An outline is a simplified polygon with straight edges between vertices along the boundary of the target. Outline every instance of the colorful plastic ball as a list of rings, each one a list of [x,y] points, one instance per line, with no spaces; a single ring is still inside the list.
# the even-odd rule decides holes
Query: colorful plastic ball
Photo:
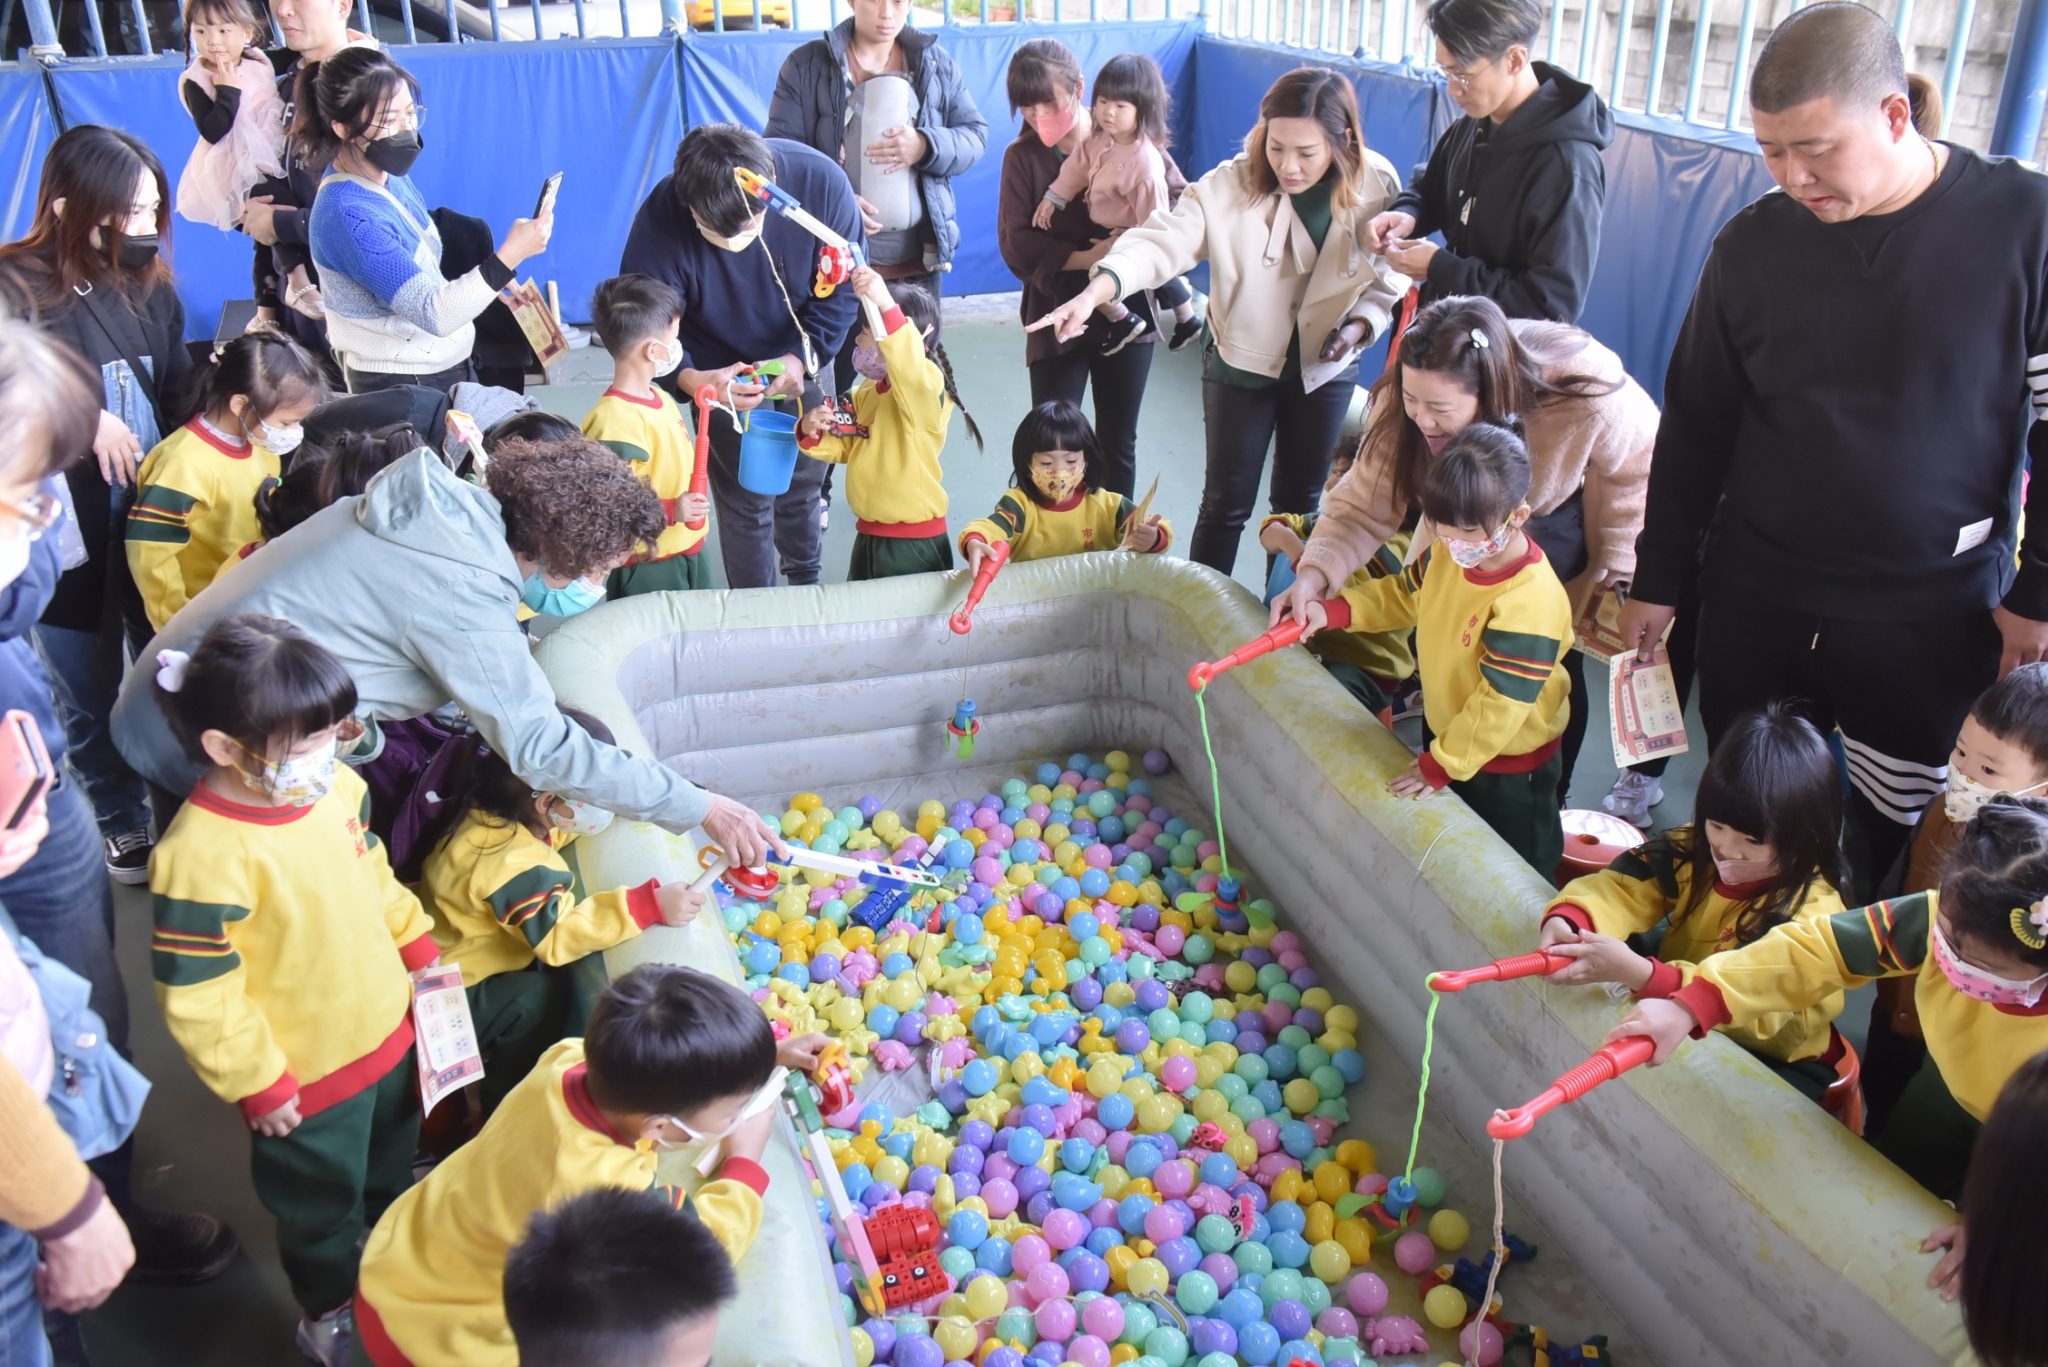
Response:
[[[1238,1356],[1243,1362],[1255,1367],[1270,1367],[1278,1358],[1283,1340],[1278,1331],[1261,1319],[1238,1329]]]
[[[1504,1350],[1504,1342],[1498,1328],[1484,1320],[1468,1325],[1459,1334],[1459,1347],[1469,1359],[1477,1362],[1480,1367],[1492,1367],[1501,1360]]]
[[[1036,1129],[1021,1127],[1012,1132],[1005,1150],[1009,1158],[1021,1167],[1025,1167],[1036,1164],[1045,1151],[1045,1136]]]
[[[998,1316],[993,1329],[993,1337],[1000,1340],[1025,1343],[1034,1343],[1038,1337],[1031,1312],[1021,1307],[1011,1307]]]
[[[1153,776],[1164,775],[1171,767],[1171,761],[1167,752],[1161,749],[1150,749],[1142,756],[1142,765],[1146,773]]]
[[[1160,1067],[1160,1079],[1170,1091],[1185,1093],[1196,1083],[1196,1065],[1193,1059],[1183,1056],[1174,1056],[1165,1060]]]
[[[1179,1209],[1161,1204],[1146,1212],[1143,1222],[1144,1235],[1156,1245],[1180,1238],[1186,1231],[1186,1218]]]
[[[979,1336],[974,1326],[958,1318],[944,1318],[933,1326],[932,1340],[942,1351],[947,1362],[967,1359],[978,1344]]]
[[[1105,1296],[1088,1302],[1080,1309],[1080,1325],[1085,1332],[1106,1342],[1113,1342],[1123,1333],[1125,1321],[1124,1306],[1113,1298]]]
[[[1469,1311],[1469,1305],[1463,1293],[1455,1287],[1446,1284],[1433,1287],[1425,1296],[1423,1302],[1423,1313],[1430,1323],[1441,1329],[1451,1329],[1463,1322]]]
[[[933,1338],[918,1336],[899,1336],[891,1362],[894,1367],[946,1367],[947,1353]]]
[[[1207,1315],[1219,1300],[1219,1290],[1213,1277],[1199,1270],[1192,1270],[1182,1275],[1175,1289],[1175,1299],[1180,1308],[1191,1315]]]
[[[1351,1269],[1354,1260],[1343,1244],[1332,1239],[1317,1243],[1311,1248],[1309,1266],[1313,1275],[1323,1284],[1334,1284],[1342,1281]]]
[[[855,1327],[850,1330],[850,1336],[854,1352],[855,1367],[870,1367],[874,1361],[875,1351],[872,1339],[863,1328]]]
[[[1346,1288],[1346,1303],[1355,1315],[1367,1318],[1379,1315],[1386,1307],[1389,1301],[1389,1291],[1385,1283],[1378,1275],[1371,1272],[1363,1272],[1352,1278]]]
[[[1135,1346],[1141,1344],[1157,1325],[1158,1319],[1156,1312],[1144,1304],[1131,1302],[1123,1305],[1125,1328],[1118,1341]]]
[[[1154,1258],[1141,1258],[1131,1266],[1125,1278],[1133,1294],[1142,1296],[1164,1292],[1169,1284],[1169,1275],[1164,1265]]]
[[[1055,1208],[1046,1215],[1042,1228],[1045,1241],[1051,1248],[1062,1252],[1080,1245],[1085,1239],[1090,1228],[1087,1219],[1075,1211],[1063,1208]]]
[[[1419,1276],[1435,1263],[1436,1249],[1428,1234],[1418,1230],[1410,1230],[1399,1236],[1395,1243],[1394,1254],[1395,1262],[1402,1271]]]
[[[1077,1314],[1071,1302],[1063,1299],[1044,1299],[1037,1307],[1033,1315],[1035,1329],[1044,1339],[1062,1343],[1073,1336],[1077,1323]]]
[[[1020,1200],[1018,1190],[1010,1180],[999,1177],[986,1180],[978,1193],[992,1218],[999,1219],[1006,1218],[1014,1213]]]
[[[1207,1253],[1226,1253],[1236,1246],[1238,1239],[1236,1227],[1224,1216],[1212,1214],[1203,1216],[1196,1224],[1195,1237],[1199,1246]]]
[[[1181,1367],[1188,1360],[1189,1348],[1187,1337],[1179,1330],[1167,1324],[1157,1327],[1145,1337],[1143,1344],[1145,1354],[1157,1359],[1166,1367]]]
[[[1128,1129],[1134,1122],[1136,1113],[1134,1104],[1130,1098],[1117,1091],[1100,1098],[1096,1110],[1096,1120],[1108,1130],[1119,1131]],[[1091,1082],[1095,1072],[1091,1069]]]
[[[1167,1269],[1170,1277],[1177,1279],[1195,1270],[1201,1259],[1200,1249],[1191,1238],[1182,1237],[1165,1242],[1157,1247],[1154,1255]]]
[[[1000,1278],[992,1275],[979,1275],[966,1282],[962,1293],[969,1314],[977,1321],[991,1318],[1001,1313],[1009,1304],[1007,1284]]]
[[[1436,1247],[1446,1252],[1456,1252],[1462,1249],[1469,1240],[1471,1232],[1469,1222],[1463,1214],[1455,1210],[1446,1208],[1438,1210],[1432,1214],[1427,1227],[1429,1236]]]
[[[1312,1319],[1306,1306],[1298,1300],[1284,1299],[1274,1303],[1269,1309],[1268,1318],[1273,1327],[1287,1339],[1296,1339],[1305,1336],[1312,1325]]]
[[[1416,1167],[1412,1175],[1417,1202],[1424,1207],[1436,1207],[1443,1201],[1446,1190],[1445,1181],[1437,1170],[1427,1167]]]
[[[1106,1291],[1110,1282],[1110,1271],[1104,1259],[1093,1252],[1084,1248],[1072,1251],[1065,1257],[1071,1261],[1064,1261],[1069,1276],[1070,1288],[1077,1293]]]
[[[1266,1275],[1273,1271],[1274,1263],[1270,1249],[1264,1244],[1253,1239],[1241,1243],[1233,1251],[1231,1256],[1243,1275]]]
[[[976,1268],[976,1256],[974,1252],[964,1248],[955,1246],[944,1249],[939,1256],[940,1265],[949,1277],[957,1284]]]

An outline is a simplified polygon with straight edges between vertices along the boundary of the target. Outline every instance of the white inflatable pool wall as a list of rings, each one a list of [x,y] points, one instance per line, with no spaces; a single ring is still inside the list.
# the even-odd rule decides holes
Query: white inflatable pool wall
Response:
[[[706,787],[766,803],[805,789],[874,791],[892,803],[959,786],[970,770],[1111,747],[1164,747],[1200,789],[1207,778],[1187,668],[1262,631],[1264,613],[1244,590],[1184,561],[1101,554],[1006,568],[963,639],[942,621],[965,591],[964,573],[816,589],[650,596],[608,605],[564,624],[537,649],[563,700],[603,716],[626,746],[655,755]],[[1927,1290],[1919,1239],[1952,1214],[1735,1047],[1713,1039],[1662,1070],[1641,1070],[1552,1115],[1508,1150],[1508,1186],[1647,1346],[1667,1364],[1921,1364],[1967,1359],[1957,1313]],[[1318,951],[1325,978],[1411,1061],[1421,1051],[1426,972],[1528,950],[1549,888],[1450,795],[1414,804],[1383,789],[1410,757],[1302,652],[1290,650],[1223,676],[1208,695],[1232,858]],[[1521,983],[1479,989],[1448,1003],[1439,1020],[1430,1107],[1479,1145],[1491,1111],[1524,1099],[1597,1046],[1618,1010],[1603,994]],[[722,1327],[718,1363],[823,1365],[850,1359],[823,1248],[791,1149],[777,1146],[767,1228],[742,1270],[743,1296]],[[680,843],[643,826],[618,823],[583,849],[582,870],[593,887],[682,874],[689,862]],[[687,962],[741,977],[729,944],[708,917],[686,931],[653,930],[609,957],[613,973],[648,959]],[[940,732],[965,684],[986,724],[973,766],[954,766]]]

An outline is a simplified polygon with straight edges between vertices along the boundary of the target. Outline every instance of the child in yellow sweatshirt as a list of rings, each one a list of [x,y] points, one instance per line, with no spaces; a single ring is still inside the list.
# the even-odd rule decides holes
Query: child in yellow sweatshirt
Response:
[[[834,414],[822,405],[805,413],[798,427],[800,449],[814,458],[847,465],[847,500],[858,521],[848,579],[863,580],[953,569],[940,460],[955,408],[979,449],[983,443],[978,427],[960,400],[949,359],[939,339],[940,312],[937,299],[921,286],[901,281],[892,289],[871,268],[855,269],[850,282],[863,301],[869,320],[856,337],[852,363],[863,379],[850,394],[853,419],[866,435],[833,433]]]
[[[695,442],[677,403],[655,380],[674,373],[686,355],[679,337],[681,297],[672,286],[643,275],[622,275],[601,283],[592,304],[594,329],[615,364],[613,381],[582,423],[582,432],[632,463],[643,482],[661,499],[668,525],[649,552],[609,575],[607,595],[616,598],[657,591],[712,588],[709,566],[701,552],[708,532],[709,496],[689,492],[695,468]]]
[[[291,455],[303,439],[302,421],[327,398],[322,368],[303,347],[279,331],[245,333],[217,351],[198,379],[199,414],[152,449],[140,465],[125,535],[126,556],[151,626],[158,629],[261,535],[255,505],[259,490],[280,476],[281,458]]]
[[[1984,807],[1965,828],[1936,891],[1914,894],[1821,919],[1783,924],[1750,945],[1710,956],[1671,998],[1641,1001],[1609,1037],[1645,1036],[1654,1040],[1659,1063],[1687,1038],[1724,1025],[1746,1027],[1771,1014],[1800,1011],[1874,978],[1912,977],[1929,1056],[1884,1127],[1870,1136],[1875,1147],[1938,1196],[1951,1199],[1959,1189],[1976,1131],[2011,1074],[2048,1044],[2048,801],[1999,796]]]
[[[1828,745],[1811,724],[1781,703],[1737,719],[1714,751],[1697,789],[1694,824],[1669,831],[1564,889],[1545,912],[1538,945],[1575,961],[1549,976],[1559,983],[1615,983],[1643,996],[1668,997],[1684,986],[1692,969],[1711,954],[1753,943],[1779,924],[1821,921],[1845,909],[1839,889],[1849,883],[1839,835],[1842,817],[1839,773]],[[1838,991],[1799,1011],[1764,1015],[1742,1029],[1723,1030],[1810,1099],[1818,1101],[1836,1076],[1835,1064],[1847,1048],[1831,1023],[1843,1007]],[[1625,940],[1665,925],[1658,958],[1638,953]]]
[[[556,1043],[475,1137],[390,1207],[365,1246],[355,1309],[359,1346],[377,1367],[513,1367],[520,1361],[507,1318],[503,1282],[508,1256],[534,1215],[582,1193],[605,1188],[652,1189],[699,1218],[737,1263],[759,1230],[768,1176],[760,1164],[775,1114],[765,1095],[781,1085],[777,1067],[815,1068],[822,1035],[777,1042],[766,1016],[745,993],[703,972],[675,966],[644,966],[613,981],[594,1005],[585,1037]],[[723,1159],[710,1178],[690,1193],[656,1183],[661,1152],[679,1149],[696,1158],[715,1147]]]
[[[598,834],[610,825],[613,814],[574,799],[531,789],[498,754],[473,737],[454,742],[462,747],[435,786],[441,801],[419,842],[427,850],[419,886],[443,961],[460,966],[485,1067],[480,1097],[489,1112],[565,1032],[573,988],[562,967],[628,940],[653,924],[688,925],[705,901],[682,882],[611,889],[578,899],[575,876],[560,852],[574,836]],[[602,743],[613,743],[610,729],[590,715],[564,707],[563,713]]]
[[[1065,400],[1050,400],[1034,407],[1020,423],[1013,438],[1013,488],[1003,495],[991,516],[971,522],[962,535],[961,547],[970,571],[977,571],[994,542],[1009,542],[1013,562],[1123,548],[1149,554],[1164,552],[1171,543],[1171,529],[1163,518],[1153,514],[1139,523],[1132,499],[1097,485],[1102,459],[1096,435],[1081,408]]]
[[[150,663],[170,726],[189,753],[210,766],[155,848],[150,871],[154,907],[153,970],[166,1023],[202,1082],[239,1108],[252,1132],[251,1168],[257,1196],[276,1217],[280,1258],[305,1317],[298,1328],[299,1348],[318,1362],[344,1361],[360,1240],[380,1213],[409,1185],[420,1120],[409,973],[437,960],[430,922],[416,897],[397,881],[369,821],[367,788],[337,760],[337,746],[355,739],[356,687],[343,663],[285,621],[242,614],[216,622],[189,657],[169,650]]]
[[[1302,619],[1308,636],[1326,628],[1379,632],[1413,624],[1430,744],[1388,787],[1398,795],[1421,798],[1448,785],[1538,872],[1549,878],[1562,854],[1563,836],[1556,796],[1561,769],[1560,740],[1568,718],[1569,683],[1561,662],[1572,643],[1572,616],[1568,597],[1539,546],[1526,533],[1530,471],[1526,449],[1517,433],[1491,423],[1475,423],[1450,441],[1431,465],[1421,499],[1424,514],[1435,524],[1436,541],[1400,574],[1347,588],[1338,597],[1307,606]]]

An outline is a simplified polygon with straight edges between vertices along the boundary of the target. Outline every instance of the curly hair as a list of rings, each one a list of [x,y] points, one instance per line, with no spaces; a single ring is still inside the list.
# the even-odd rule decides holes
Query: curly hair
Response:
[[[506,441],[495,448],[485,477],[488,490],[501,505],[508,543],[514,551],[540,563],[551,575],[585,577],[605,570],[622,557],[654,542],[668,524],[660,500],[637,477],[630,466],[606,448],[580,436],[549,442]]]

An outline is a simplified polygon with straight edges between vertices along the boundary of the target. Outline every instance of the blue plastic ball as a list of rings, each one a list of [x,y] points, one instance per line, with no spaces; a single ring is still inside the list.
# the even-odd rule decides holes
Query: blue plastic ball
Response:
[[[1045,1150],[1045,1136],[1035,1128],[1021,1127],[1012,1132],[1005,1150],[1011,1160],[1021,1166],[1035,1165]]]

